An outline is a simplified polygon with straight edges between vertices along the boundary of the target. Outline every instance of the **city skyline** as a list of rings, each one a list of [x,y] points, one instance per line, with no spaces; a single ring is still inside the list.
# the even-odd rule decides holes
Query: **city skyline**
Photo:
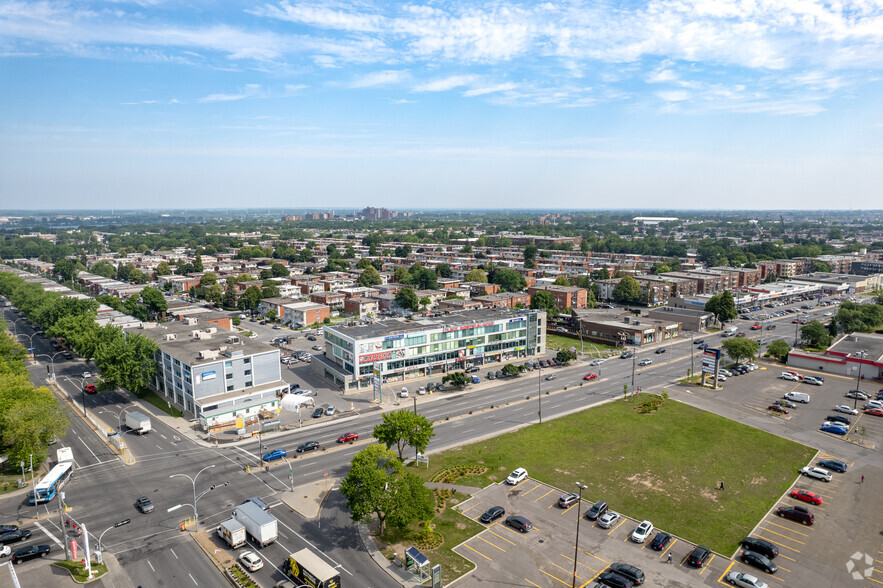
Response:
[[[128,2],[0,2],[0,74],[5,82],[0,123],[4,207],[30,210],[118,208],[304,208],[477,209],[633,210],[726,209],[878,209],[877,187],[883,182],[879,75],[883,64],[883,6],[872,2],[637,2],[611,3],[426,2],[405,5],[365,2],[245,2],[189,5],[171,1],[144,0]]]

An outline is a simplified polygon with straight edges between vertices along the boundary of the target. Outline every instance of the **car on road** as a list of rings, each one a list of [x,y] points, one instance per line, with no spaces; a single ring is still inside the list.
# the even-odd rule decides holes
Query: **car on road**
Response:
[[[311,451],[318,450],[320,446],[319,442],[315,441],[308,441],[299,445],[296,449],[296,453],[303,453]]]
[[[744,549],[760,553],[771,559],[777,556],[779,552],[777,547],[772,543],[762,539],[751,537],[747,537],[742,540],[741,545]]]
[[[547,376],[546,375],[545,380],[550,381],[548,380],[553,380],[556,378],[556,374],[551,374]]]
[[[267,462],[268,461],[272,461],[280,459],[286,457],[287,453],[285,449],[275,449],[263,455],[263,461]]]
[[[333,405],[329,405],[325,410],[325,415],[328,416],[333,416],[336,412],[336,407]]]
[[[579,496],[574,493],[567,493],[558,498],[557,505],[562,508],[568,508],[575,504],[579,501]]]
[[[528,477],[528,473],[526,469],[522,468],[517,468],[506,478],[506,483],[510,485],[516,485],[523,481]]]
[[[479,372],[479,368],[474,366],[472,367],[470,367],[465,370],[465,373],[469,374],[470,373],[475,373]]]
[[[21,529],[8,532],[0,535],[0,544],[4,545],[10,543],[24,541],[30,538],[32,534],[31,530]]]
[[[662,551],[671,539],[671,535],[665,532],[660,531],[656,535],[650,544],[651,549],[658,551]]]
[[[708,343],[701,343],[698,347],[698,349],[703,350],[704,350],[708,349],[709,345]]]
[[[480,378],[476,376],[472,376],[471,379],[471,380],[473,384],[477,384],[481,382]]]
[[[630,351],[623,351],[625,352],[621,353],[620,358],[625,359],[627,359],[633,357],[634,353]]]
[[[655,352],[657,354],[664,354],[666,351],[667,350],[663,347],[656,349]]]
[[[740,560],[744,563],[760,569],[769,574],[774,574],[778,569],[777,565],[763,555],[753,551],[747,550],[740,553]]]
[[[598,519],[598,524],[601,528],[608,529],[610,528],[620,520],[621,516],[620,514],[613,511],[608,511]]]
[[[16,531],[20,528],[16,525],[3,525],[1,526],[0,527],[0,535],[10,532]]]
[[[864,413],[871,416],[883,416],[883,409],[875,407],[869,407],[864,410]]]
[[[687,563],[694,567],[699,567],[703,566],[711,555],[711,550],[703,546],[696,546],[687,557]]]
[[[246,551],[239,555],[239,560],[246,569],[252,572],[256,571],[262,568],[264,564],[262,559],[255,553],[251,551]]]
[[[811,466],[807,466],[800,469],[799,473],[805,476],[810,477],[821,480],[826,482],[830,482],[832,478],[832,474],[828,471],[824,469],[816,467]]]
[[[154,506],[151,500],[147,496],[143,496],[136,499],[135,507],[142,513],[146,514],[154,511]]]
[[[854,398],[860,400],[866,400],[870,398],[869,395],[859,390],[851,390],[844,394],[845,397],[850,398]]]
[[[482,523],[488,524],[499,518],[505,514],[505,509],[501,506],[495,506],[490,508],[480,517],[479,521]]]
[[[506,525],[511,527],[521,532],[522,533],[526,533],[532,529],[532,525],[531,521],[524,517],[516,515],[508,516],[505,521]]]
[[[86,384],[83,389],[85,393],[89,394],[93,394],[97,393],[97,387],[93,384]]]
[[[592,372],[587,374],[583,377],[583,380],[588,381],[595,379],[598,377],[597,373]]]
[[[809,510],[802,506],[796,506],[792,507],[778,507],[775,514],[780,517],[799,522],[805,525],[812,525],[814,522],[814,515],[808,511]]]
[[[812,504],[816,505],[820,505],[823,501],[822,497],[812,492],[807,491],[803,490],[795,489],[788,494],[792,499],[799,500]]]
[[[649,520],[644,520],[639,524],[630,537],[632,542],[644,544],[644,542],[652,533],[654,529],[653,525]]]
[[[607,503],[603,500],[599,500],[590,507],[585,514],[585,517],[590,520],[595,520],[599,517],[606,513],[608,509]]]
[[[703,343],[704,343],[704,339],[697,339],[696,341],[695,339],[693,343],[696,345],[699,345]]]
[[[789,414],[789,410],[785,408],[778,404],[773,404],[768,406],[767,410],[777,413],[782,414]]]
[[[590,366],[598,366],[603,364],[605,360],[603,359],[596,359],[589,363]]]
[[[44,558],[51,552],[51,545],[32,545],[21,548],[15,551],[12,555],[10,562],[16,565],[20,564],[31,559],[40,558]]]
[[[847,405],[838,405],[834,407],[835,411],[851,415],[855,415],[859,414],[859,411]]]
[[[823,424],[820,430],[824,432],[844,436],[849,432],[847,428],[839,425],[833,424],[827,423],[829,424]]]
[[[652,360],[648,358],[647,358],[645,359],[644,359],[639,362],[638,363],[639,366],[647,366],[652,364]]]
[[[310,348],[313,350],[318,351],[322,351],[323,348],[319,345],[315,345]]]
[[[617,574],[626,578],[636,585],[644,584],[645,576],[642,570],[628,564],[622,563],[611,563],[607,571]]]
[[[340,443],[353,442],[359,439],[359,435],[356,433],[350,432],[342,435],[338,437],[337,442]]]
[[[69,351],[65,351],[63,354],[63,357],[68,360],[72,360],[75,358],[74,357],[73,353]]]
[[[754,576],[749,574],[736,572],[729,572],[726,577],[726,580],[731,584],[740,588],[768,588],[768,584]]]

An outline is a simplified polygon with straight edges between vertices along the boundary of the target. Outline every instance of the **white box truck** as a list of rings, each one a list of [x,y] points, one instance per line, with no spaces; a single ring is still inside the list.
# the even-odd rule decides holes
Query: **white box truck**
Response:
[[[246,543],[246,529],[244,525],[234,518],[220,524],[217,530],[218,535],[223,538],[234,550]]]
[[[127,427],[140,435],[151,431],[151,422],[149,417],[142,413],[135,411],[127,412],[125,416],[125,423]]]
[[[238,506],[233,512],[233,517],[243,525],[244,525],[247,533],[262,547],[272,543],[278,538],[278,533],[277,520],[262,509],[257,505],[249,501]]]

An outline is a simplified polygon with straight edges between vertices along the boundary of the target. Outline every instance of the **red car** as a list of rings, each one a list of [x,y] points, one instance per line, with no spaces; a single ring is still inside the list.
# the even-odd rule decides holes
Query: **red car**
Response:
[[[883,416],[883,409],[873,407],[864,410],[864,413],[868,415],[875,416]]]
[[[795,490],[790,491],[790,497],[794,499],[799,500],[810,503],[816,505],[820,505],[823,501],[822,497],[819,496],[814,493],[802,490]]]
[[[340,443],[353,442],[358,440],[358,434],[354,433],[347,433],[338,437],[337,442]]]
[[[738,333],[737,333],[736,337],[746,337],[746,333],[742,332]]]
[[[751,330],[758,330],[762,329],[762,325],[758,323],[757,323],[753,325],[752,324]]]
[[[97,389],[95,385],[91,384],[88,384],[84,386],[84,391],[89,394],[93,394],[97,393]]]
[[[597,373],[590,373],[586,375],[585,375],[583,379],[587,381],[590,380],[592,380],[598,377]]]

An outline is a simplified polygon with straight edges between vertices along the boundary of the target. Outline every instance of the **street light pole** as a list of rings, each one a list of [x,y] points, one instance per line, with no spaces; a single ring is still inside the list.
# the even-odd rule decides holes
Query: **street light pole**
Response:
[[[542,383],[542,368],[541,364],[538,364],[538,414],[539,424],[542,424],[542,418],[541,397],[542,393],[541,389]]]
[[[858,373],[857,374],[857,378],[856,391],[860,390],[861,373],[862,363],[859,363]],[[865,357],[866,353],[863,349],[855,355],[861,355],[862,361]],[[854,401],[854,409],[857,409],[858,394],[855,394]]]
[[[192,478],[188,475],[179,473],[170,475],[170,479],[179,476],[188,478],[191,482],[192,485],[194,502],[193,503],[194,515],[196,531],[198,531],[198,517],[196,487],[196,481],[199,475],[204,471],[215,467],[215,464],[213,464],[203,468]]]
[[[588,488],[580,482],[576,482],[579,494],[577,515],[575,548],[574,555],[574,566],[572,584],[572,588],[576,588],[577,570],[577,563],[578,553],[580,520],[581,516],[580,510],[581,504],[581,491]]]
[[[98,562],[102,564],[101,560],[102,544],[101,542],[104,534],[111,529],[120,527],[128,524],[132,521],[129,519],[124,519],[114,524],[106,529],[100,534],[98,539],[96,552],[98,556]]]

